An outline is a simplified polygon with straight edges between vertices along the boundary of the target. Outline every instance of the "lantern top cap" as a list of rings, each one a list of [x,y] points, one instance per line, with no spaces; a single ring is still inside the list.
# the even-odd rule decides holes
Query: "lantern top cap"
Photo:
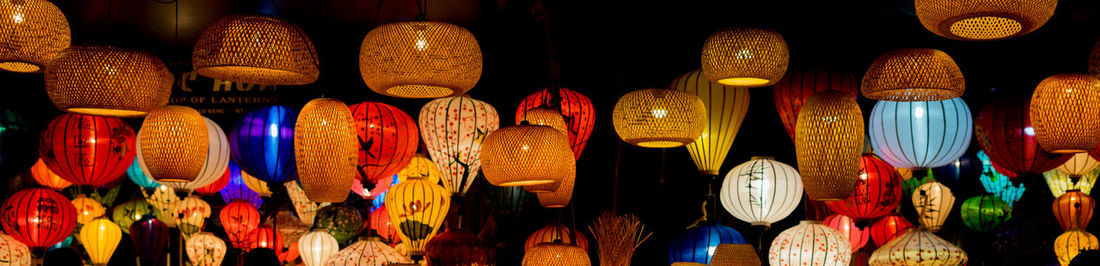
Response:
[[[749,159],[752,160],[774,160],[774,157],[772,156],[753,156]]]
[[[803,220],[798,224],[803,225],[818,224],[822,224],[822,221],[812,220]]]

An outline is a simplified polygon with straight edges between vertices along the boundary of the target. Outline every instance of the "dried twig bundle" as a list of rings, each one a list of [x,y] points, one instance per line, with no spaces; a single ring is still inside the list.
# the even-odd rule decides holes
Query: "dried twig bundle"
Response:
[[[629,266],[634,252],[637,248],[652,235],[652,233],[644,234],[644,226],[636,216],[631,214],[617,215],[609,212],[605,212],[598,217],[589,228],[597,242],[600,265],[613,266]]]

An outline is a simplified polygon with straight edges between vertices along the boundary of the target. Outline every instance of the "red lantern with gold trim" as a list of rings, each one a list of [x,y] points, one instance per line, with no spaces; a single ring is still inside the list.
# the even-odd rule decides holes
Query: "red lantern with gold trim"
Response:
[[[5,201],[0,209],[0,221],[5,232],[21,242],[32,248],[42,248],[51,246],[67,238],[72,234],[76,224],[76,210],[68,199],[59,193],[46,188],[32,188],[18,191]]]
[[[382,103],[369,101],[350,106],[354,121],[355,130],[358,138],[359,155],[357,170],[359,180],[368,180],[373,183],[391,177],[396,174],[408,164],[415,154],[419,141],[419,135],[416,122],[406,113],[395,107]]]
[[[121,178],[136,156],[135,143],[135,134],[131,127],[121,119],[77,114],[63,114],[51,120],[41,135],[39,147],[40,157],[54,173],[75,185],[101,187]]]
[[[567,133],[569,141],[575,156],[579,158],[586,145],[587,141],[591,135],[593,130],[596,116],[591,100],[586,96],[578,92],[560,87],[558,98],[561,102],[550,102],[553,98],[552,89],[544,89],[528,96],[519,104],[516,114],[516,123],[518,124],[524,119],[526,111],[537,108],[546,106],[559,108],[568,128]]]

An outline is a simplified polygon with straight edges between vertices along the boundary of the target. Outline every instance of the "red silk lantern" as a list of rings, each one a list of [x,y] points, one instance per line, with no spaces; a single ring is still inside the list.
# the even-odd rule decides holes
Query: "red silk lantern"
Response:
[[[250,237],[250,233],[258,227],[260,220],[260,215],[257,209],[245,201],[235,200],[227,205],[220,212],[219,217],[223,227],[234,247],[239,248],[247,248],[247,243]]]
[[[870,227],[870,234],[876,245],[880,247],[914,227],[909,221],[897,214],[892,214],[883,217],[880,219]]]
[[[276,254],[280,258],[285,258],[284,251],[284,238],[282,234],[280,234],[269,225],[265,225],[259,227],[250,234],[248,250],[259,248],[263,248],[272,249]]]
[[[831,70],[816,69],[803,71],[797,70],[789,72],[774,86],[773,93],[774,102],[787,132],[793,143],[795,136],[795,127],[800,109],[804,101],[815,93],[822,91],[839,91],[856,99],[860,84],[851,73]]]
[[[835,214],[826,218],[823,222],[825,225],[836,230],[848,238],[852,253],[866,245],[870,237],[869,228],[859,228],[853,219],[843,214]]]
[[[100,187],[108,184],[123,176],[135,157],[135,134],[131,127],[121,119],[77,114],[63,114],[51,120],[41,135],[39,150],[40,157],[53,172],[72,184]]]
[[[371,212],[369,218],[370,228],[376,231],[378,235],[388,242],[399,242],[400,240],[397,236],[397,231],[390,219],[386,206],[383,205]]]
[[[975,120],[975,129],[974,134],[983,150],[990,158],[991,162],[1002,170],[1012,172],[1016,174],[1032,174],[1037,175],[1055,168],[1072,158],[1072,154],[1054,154],[1046,152],[1039,146],[1029,117],[1030,97],[1013,97],[993,101],[983,107]]]
[[[861,156],[860,167],[860,179],[851,195],[841,201],[827,202],[828,208],[837,213],[845,215],[855,220],[864,221],[879,217],[894,211],[900,203],[902,196],[902,181],[895,168],[872,153],[866,153]]]
[[[1085,231],[1092,217],[1095,206],[1094,200],[1088,195],[1078,190],[1070,190],[1056,199],[1052,205],[1053,214],[1058,221],[1063,230],[1080,229]]]
[[[578,92],[564,88],[560,88],[559,98],[561,102],[553,103],[550,102],[553,98],[551,93],[552,89],[544,89],[528,96],[519,104],[516,114],[516,123],[519,124],[524,118],[525,111],[537,108],[547,106],[559,108],[568,128],[567,133],[574,155],[579,158],[593,130],[596,116],[591,100],[586,96]]]
[[[0,209],[0,221],[5,232],[21,242],[32,248],[42,248],[51,246],[67,238],[72,234],[76,224],[76,210],[68,199],[59,193],[46,188],[32,188],[18,191],[5,201]]]
[[[217,180],[210,184],[203,187],[198,188],[193,191],[196,193],[206,196],[212,195],[218,192],[227,185],[231,175],[230,169],[227,167],[225,172]]]
[[[406,113],[395,107],[382,103],[369,101],[350,106],[354,121],[355,130],[358,138],[359,158],[357,167],[359,179],[374,182],[392,177],[405,167],[413,157],[419,143],[419,135],[416,122]]]

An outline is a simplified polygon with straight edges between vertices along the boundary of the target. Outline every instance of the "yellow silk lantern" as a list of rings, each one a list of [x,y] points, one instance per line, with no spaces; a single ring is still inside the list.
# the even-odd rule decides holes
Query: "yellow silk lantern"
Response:
[[[410,177],[420,177],[425,178],[432,183],[438,183],[442,174],[434,163],[426,154],[418,153],[411,159],[409,164],[398,173],[399,182],[403,182]]]
[[[1073,229],[1063,233],[1054,240],[1054,249],[1059,261],[1062,266],[1069,265],[1073,258],[1077,256],[1082,250],[1095,250],[1100,249],[1100,240],[1095,236],[1081,229]]]
[[[443,187],[419,177],[410,177],[409,179],[391,187],[386,194],[385,202],[391,221],[397,228],[398,234],[404,243],[408,245],[410,255],[423,255],[424,247],[431,238],[435,236],[446,215],[449,210],[451,193]]]
[[[670,87],[674,89],[683,91],[697,95],[703,102],[707,112],[707,117],[703,132],[694,142],[686,146],[699,171],[704,174],[716,176],[727,155],[748,110],[749,102],[749,89],[744,87],[729,87],[709,81],[700,70],[696,70],[680,76],[673,81]]]
[[[84,196],[84,195],[80,195],[71,201],[77,211],[77,221],[81,224],[86,224],[99,217],[103,216],[107,210],[98,202],[93,199]]]
[[[106,265],[110,260],[121,239],[122,232],[119,226],[105,218],[98,218],[86,224],[80,231],[79,238],[94,265]]]
[[[180,182],[193,181],[201,174],[208,155],[209,141],[209,134],[205,119],[194,109],[184,106],[171,105],[154,109],[146,116],[139,134],[141,144],[140,148],[145,165],[154,180],[168,182]]]
[[[345,200],[355,178],[358,159],[358,145],[351,111],[343,102],[333,99],[322,98],[309,101],[303,108],[297,119],[294,144],[296,165],[303,190],[310,200],[317,202],[341,202]]]
[[[261,180],[250,175],[243,171],[241,171],[241,176],[242,180],[249,189],[253,191],[258,193],[261,197],[268,197],[272,195],[267,183]]]

